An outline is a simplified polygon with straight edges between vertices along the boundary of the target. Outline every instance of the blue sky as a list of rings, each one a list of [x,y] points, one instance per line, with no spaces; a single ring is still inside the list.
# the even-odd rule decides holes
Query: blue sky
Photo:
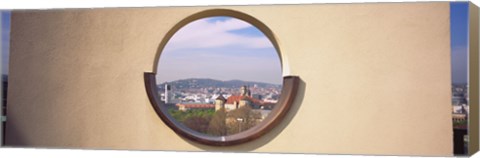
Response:
[[[275,50],[268,39],[264,37],[263,33],[251,25],[240,20],[227,17],[212,17],[198,20],[187,25],[176,33],[168,43],[164,51],[161,56],[158,70],[159,74],[157,80],[159,83],[178,79],[195,77],[219,79],[224,80],[236,79],[274,83],[278,84],[281,83],[281,69],[279,58]],[[453,83],[467,83],[468,29],[468,2],[451,2],[451,33],[452,77]],[[6,74],[8,70],[10,17],[10,11],[2,11],[2,74]]]
[[[266,36],[254,26],[244,21],[229,17],[211,17],[197,20],[186,25],[175,33],[175,34],[169,41],[163,51],[160,58],[157,74],[157,82],[160,83],[181,79],[192,78],[208,78],[222,80],[238,80],[265,82],[268,83],[281,84],[282,79],[280,59],[272,44]]]
[[[467,83],[468,64],[467,59],[468,61],[468,2],[451,2],[450,8],[451,20],[450,27],[451,25],[451,47],[452,55],[451,53],[452,61],[452,79],[453,83]]]
[[[1,30],[2,34],[1,36],[2,40],[1,46],[2,44],[2,60],[1,58],[2,66],[2,74],[8,74],[8,70],[9,46],[10,20],[10,12],[8,11],[0,11],[2,18],[1,17],[2,23],[2,27],[1,25],[2,31]]]

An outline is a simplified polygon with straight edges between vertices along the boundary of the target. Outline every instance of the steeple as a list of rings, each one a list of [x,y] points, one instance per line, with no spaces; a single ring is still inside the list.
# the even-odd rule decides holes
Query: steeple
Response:
[[[248,90],[247,86],[245,85],[243,85],[240,89],[240,96],[247,96]]]
[[[226,100],[221,93],[216,99],[217,100],[219,100],[225,102]]]

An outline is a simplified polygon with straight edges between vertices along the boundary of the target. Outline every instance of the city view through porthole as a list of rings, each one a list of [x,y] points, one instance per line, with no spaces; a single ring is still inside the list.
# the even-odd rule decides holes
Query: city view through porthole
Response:
[[[161,53],[157,71],[158,94],[164,104],[159,105],[168,107],[168,113],[177,121],[194,131],[213,136],[225,136],[239,133],[257,125],[267,117],[278,101],[282,87],[282,79],[280,58],[272,43],[259,29],[247,22],[231,17],[210,17],[194,21],[186,25],[176,32],[168,42]]]

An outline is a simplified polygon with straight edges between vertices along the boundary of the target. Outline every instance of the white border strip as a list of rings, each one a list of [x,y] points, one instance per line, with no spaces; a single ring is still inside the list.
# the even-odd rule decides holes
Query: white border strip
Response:
[[[348,1],[344,0],[296,0],[298,1],[290,0],[245,0],[239,1],[211,0],[204,0],[200,1],[196,0],[184,0],[180,1],[176,0],[165,0],[161,1],[153,0],[144,0],[140,1],[126,0],[104,1],[92,0],[69,0],[67,1],[61,0],[11,0],[2,0],[0,3],[0,9],[40,9],[63,8],[100,8],[109,7],[143,7],[166,6],[195,6],[218,5],[243,5],[276,4],[300,4],[323,3],[366,3],[389,2],[425,2],[426,0],[380,0],[352,0]],[[435,0],[438,1],[449,1],[447,0]]]
[[[174,0],[165,0],[161,1],[149,0],[136,1],[130,0],[102,1],[94,0],[71,0],[67,1],[55,0],[2,0],[0,3],[0,10],[21,9],[40,9],[63,8],[94,8],[117,7],[142,7],[165,6],[194,6],[217,5],[239,5],[280,4],[299,4],[322,3],[365,3],[388,2],[425,2],[425,0],[398,0],[390,1],[384,0],[380,1],[370,0],[298,0],[264,0],[260,1],[256,0],[229,1],[221,0],[184,0],[180,1]],[[223,158],[227,157],[238,158],[252,157],[279,158],[302,158],[335,157],[359,157],[366,158],[373,157],[377,158],[379,156],[369,156],[329,155],[295,154],[271,154],[249,153],[223,153],[201,152],[178,152],[156,151],[140,151],[96,150],[81,150],[59,149],[4,148],[0,148],[0,155],[3,157],[47,157],[51,158],[60,157],[109,157],[116,157],[120,158],[129,157],[155,158],[164,157],[208,158]],[[480,4],[478,0],[472,0],[473,3]],[[446,0],[435,0],[438,1],[448,1]],[[397,156],[389,156],[392,157],[399,157]]]

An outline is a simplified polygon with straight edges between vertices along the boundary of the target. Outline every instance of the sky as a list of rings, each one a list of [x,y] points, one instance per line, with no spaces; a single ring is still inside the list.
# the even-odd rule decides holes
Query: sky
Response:
[[[280,84],[282,79],[280,60],[275,50],[269,40],[257,29],[248,23],[237,19],[226,17],[212,17],[198,20],[186,25],[175,34],[167,44],[161,55],[158,70],[157,83],[161,83],[178,79],[191,78],[208,78],[224,80],[238,79],[249,81],[255,81]],[[467,83],[468,37],[468,2],[451,2],[450,9],[451,25],[452,79],[453,83]],[[2,11],[2,74],[8,74],[10,15],[10,11]]]
[[[1,46],[2,51],[1,60],[2,66],[1,68],[2,74],[8,74],[8,67],[9,51],[9,47],[10,19],[10,12],[8,11],[0,11],[1,15],[1,21],[2,19],[1,27],[2,31],[1,32],[2,44],[1,42],[2,48]]]
[[[186,25],[176,32],[168,42],[161,54],[158,65],[157,78],[157,83],[161,83],[180,79],[195,78],[207,78],[221,80],[236,80],[253,81],[277,84],[281,84],[282,80],[280,58],[269,39],[259,30],[249,23],[235,18],[227,17],[210,17],[194,21]]]
[[[451,20],[450,24],[451,26],[451,49],[452,55],[451,53],[452,61],[452,83],[467,83],[468,64],[467,59],[468,61],[468,2],[451,2],[450,8]]]

